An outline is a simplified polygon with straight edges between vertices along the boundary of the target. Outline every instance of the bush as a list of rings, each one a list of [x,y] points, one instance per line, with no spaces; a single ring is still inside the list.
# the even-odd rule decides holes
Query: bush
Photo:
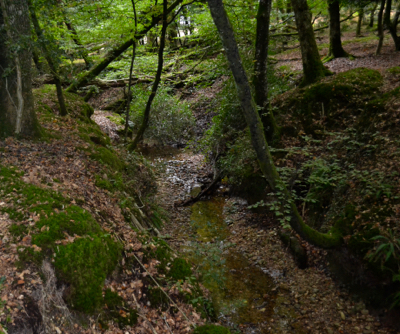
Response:
[[[188,103],[179,101],[176,97],[169,95],[169,89],[165,87],[160,86],[151,107],[149,126],[145,133],[145,138],[155,139],[162,144],[178,143],[183,144],[190,140],[193,135],[193,129],[195,124],[195,120],[192,114]],[[144,89],[143,86],[137,85],[133,87],[133,97],[132,106],[133,112],[132,116],[133,130],[138,130],[143,122],[143,115],[147,102],[149,91]]]

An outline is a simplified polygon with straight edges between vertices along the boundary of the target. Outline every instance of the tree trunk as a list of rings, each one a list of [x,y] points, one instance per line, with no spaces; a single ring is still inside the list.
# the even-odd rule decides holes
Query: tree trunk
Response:
[[[33,101],[31,82],[31,60],[32,58],[30,41],[31,39],[31,33],[28,10],[25,0],[0,0],[0,95],[0,138],[4,138],[8,136],[39,137],[41,131],[35,115]]]
[[[38,40],[42,48],[47,62],[54,78],[60,110],[60,115],[65,116],[68,114],[65,103],[61,82],[59,75],[58,75],[56,66],[47,47],[46,43],[43,38],[43,32],[40,26],[31,0],[27,0],[28,5],[31,18]]]
[[[150,117],[150,113],[151,105],[156,95],[159,84],[161,80],[161,76],[163,67],[163,55],[165,44],[166,33],[168,26],[168,13],[167,0],[164,0],[163,5],[163,22],[161,34],[160,44],[158,56],[158,66],[156,75],[155,80],[153,84],[151,93],[147,102],[142,123],[136,136],[133,142],[129,147],[130,150],[135,150],[138,144],[143,138],[144,133],[148,126],[149,121]]]
[[[311,14],[306,0],[291,0],[298,32],[302,57],[303,69],[304,77],[301,86],[304,86],[315,82],[326,75],[327,71],[324,67],[319,54],[315,39],[313,28],[311,22]]]
[[[344,50],[342,46],[341,39],[340,13],[339,0],[335,0],[331,1],[328,0],[328,8],[330,20],[329,24],[330,30],[329,28],[330,46],[328,58],[335,58],[346,57],[349,55]]]
[[[75,28],[72,24],[68,19],[64,13],[64,22],[71,34],[71,36],[74,42],[77,46],[79,50],[79,53],[86,65],[87,70],[91,67],[92,63],[90,60],[88,53],[84,46],[82,44]]]
[[[384,17],[383,19],[384,25],[388,28],[394,42],[396,51],[400,51],[400,36],[397,35],[397,27],[400,14],[400,3],[398,3],[395,15],[392,21],[390,17],[392,6],[392,2],[391,0],[387,0],[387,2]]]
[[[152,28],[162,19],[162,14],[154,14],[151,17],[150,24],[142,26],[140,30],[135,33],[134,39],[130,39],[126,41],[122,44],[114,48],[107,53],[103,60],[94,66],[78,80],[70,85],[66,90],[66,92],[71,92],[76,90],[88,84],[88,82],[94,78],[99,74],[113,61],[124,52],[136,41],[144,37],[149,31]],[[168,13],[174,10],[183,0],[176,0],[168,9]],[[157,13],[154,9],[152,10]]]
[[[237,92],[246,121],[250,131],[252,145],[256,152],[260,168],[271,188],[275,192],[280,191],[284,197],[282,206],[288,207],[291,212],[290,223],[291,227],[301,236],[306,240],[318,246],[326,248],[334,247],[340,245],[342,241],[341,235],[337,232],[333,233],[323,234],[311,228],[304,223],[299,213],[295,204],[291,198],[289,193],[280,178],[273,163],[268,144],[265,139],[262,123],[257,111],[256,105],[252,98],[251,91],[247,76],[241,61],[237,45],[233,31],[223,6],[222,0],[208,0],[208,2],[214,22],[217,28],[225,50],[229,65],[235,80]]]
[[[378,15],[378,32],[379,40],[378,45],[376,51],[376,55],[378,55],[380,54],[383,42],[384,35],[383,26],[383,14],[386,0],[381,0],[381,4],[380,9]]]
[[[356,30],[356,37],[360,37],[361,35],[361,31],[362,23],[364,15],[364,9],[362,6],[358,11],[358,20]]]
[[[39,74],[41,74],[43,73],[43,69],[42,64],[40,61],[40,58],[38,50],[34,47],[32,47],[32,57],[37,70]]]
[[[269,34],[269,30],[271,7],[271,0],[260,0],[257,16],[256,41],[255,46],[254,76],[253,81],[255,92],[255,101],[259,109],[259,113],[264,127],[266,139],[270,145],[274,139],[277,139],[279,132],[275,119],[271,110],[269,110],[268,89],[267,71],[268,57]]]
[[[372,28],[374,24],[374,19],[376,8],[377,10],[378,3],[375,3],[371,11],[370,17],[369,26],[370,27]]]

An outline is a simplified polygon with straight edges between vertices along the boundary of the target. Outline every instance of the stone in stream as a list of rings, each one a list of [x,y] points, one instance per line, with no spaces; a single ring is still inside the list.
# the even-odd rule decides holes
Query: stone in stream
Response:
[[[204,186],[200,183],[195,183],[191,188],[190,192],[190,196],[193,197],[193,198],[198,196],[202,190],[202,186]]]

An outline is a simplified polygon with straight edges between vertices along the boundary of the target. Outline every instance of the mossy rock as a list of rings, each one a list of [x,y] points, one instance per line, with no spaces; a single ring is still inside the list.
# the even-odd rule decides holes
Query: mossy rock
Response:
[[[230,330],[228,328],[221,326],[214,325],[212,324],[207,324],[209,325],[205,325],[197,327],[195,329],[193,332],[193,334],[231,334]]]
[[[360,100],[365,101],[371,100],[379,94],[379,90],[382,85],[383,79],[381,75],[378,71],[364,68],[358,68],[346,72],[340,73],[334,76],[328,77],[319,82],[303,88],[297,88],[279,96],[273,103],[274,107],[281,111],[280,117],[285,119],[285,127],[282,129],[290,129],[290,133],[285,133],[288,135],[293,135],[293,129],[300,130],[300,126],[295,126],[296,122],[300,122],[301,126],[306,133],[316,134],[319,130],[342,127],[345,120],[351,120],[353,116],[358,116],[360,113]],[[291,114],[293,125],[289,124],[286,113]]]
[[[108,135],[102,132],[98,126],[97,124],[93,124],[89,125],[85,124],[83,125],[78,127],[80,134],[79,133],[80,138],[90,144],[94,144],[106,147],[111,145],[111,141]]]
[[[393,67],[388,69],[387,72],[393,75],[397,75],[396,76],[400,75],[400,66],[395,66]]]
[[[190,264],[185,260],[180,258],[175,258],[171,265],[170,272],[169,270],[168,276],[176,280],[183,280],[188,277],[192,276],[192,272]]]
[[[34,99],[35,103],[35,111],[41,114],[45,114],[50,112],[54,114],[55,112],[59,113],[59,107],[57,95],[55,85],[44,85],[41,87],[33,90]],[[73,117],[81,120],[86,123],[91,123],[90,119],[94,112],[93,108],[87,103],[78,94],[64,92],[65,103],[69,115]]]

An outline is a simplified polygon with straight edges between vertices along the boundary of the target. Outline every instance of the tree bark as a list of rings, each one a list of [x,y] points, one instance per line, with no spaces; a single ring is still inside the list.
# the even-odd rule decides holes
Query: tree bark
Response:
[[[360,37],[361,35],[361,28],[364,15],[364,8],[362,7],[360,7],[358,11],[358,20],[356,30],[356,37]]]
[[[34,109],[31,82],[31,33],[28,10],[25,0],[0,0],[0,111],[0,139],[9,136],[38,137],[41,133],[39,125],[37,121]]]
[[[239,98],[243,113],[250,131],[252,145],[255,150],[261,170],[273,192],[281,191],[285,197],[281,206],[288,206],[291,213],[290,225],[296,232],[306,240],[318,246],[326,248],[334,247],[340,245],[342,241],[341,236],[339,232],[323,234],[311,228],[304,223],[291,196],[281,180],[274,165],[264,134],[262,123],[252,96],[248,79],[240,58],[239,52],[232,28],[223,6],[222,0],[208,0],[209,7],[215,24],[217,28],[224,47],[229,65],[235,80],[237,92]]]
[[[383,24],[383,16],[385,4],[386,0],[381,0],[381,4],[380,9],[378,15],[378,32],[379,40],[376,51],[376,55],[378,55],[380,54],[383,42],[384,35]]]
[[[255,101],[259,109],[259,114],[263,124],[267,141],[270,145],[279,135],[279,131],[275,119],[271,110],[269,110],[268,89],[267,71],[268,59],[269,30],[271,7],[272,0],[260,0],[257,15],[256,39],[255,48],[254,76],[253,81],[255,92]]]
[[[40,26],[31,0],[27,0],[28,5],[31,18],[37,37],[42,49],[47,62],[54,78],[60,110],[60,115],[65,116],[68,114],[64,98],[61,82],[59,75],[58,75],[56,66],[47,47],[46,43],[44,40],[43,32]]]
[[[301,86],[304,86],[315,82],[326,75],[327,71],[324,67],[319,54],[311,21],[311,14],[306,0],[291,0],[298,32],[302,57],[303,69],[304,77]]]
[[[91,67],[92,63],[89,57],[88,52],[83,45],[80,40],[76,30],[74,26],[72,24],[68,19],[66,15],[64,13],[64,22],[71,34],[72,39],[77,46],[79,51],[79,53],[86,65],[87,70]]]
[[[113,61],[124,52],[136,41],[146,36],[150,29],[154,27],[162,18],[162,14],[154,14],[151,18],[149,23],[143,26],[140,30],[135,33],[134,38],[131,38],[120,45],[114,48],[108,52],[104,59],[94,66],[78,80],[70,85],[66,90],[66,92],[71,92],[76,90],[88,84],[88,82],[94,78],[99,74]],[[169,13],[175,9],[183,0],[175,0],[175,2],[169,7],[167,12]]]
[[[153,84],[151,93],[147,102],[142,123],[136,136],[132,143],[129,147],[130,150],[135,150],[138,144],[143,138],[144,133],[148,126],[149,121],[150,117],[150,112],[152,103],[156,95],[159,84],[161,80],[161,76],[163,67],[163,54],[165,45],[166,33],[168,26],[168,13],[167,0],[163,0],[163,22],[161,34],[160,44],[158,56],[158,66],[156,75],[155,80]]]
[[[330,20],[329,24],[330,28],[329,30],[330,44],[329,54],[328,57],[333,58],[347,57],[348,55],[342,47],[341,36],[340,15],[340,11],[339,0],[335,0],[331,1],[328,0],[328,8]]]

